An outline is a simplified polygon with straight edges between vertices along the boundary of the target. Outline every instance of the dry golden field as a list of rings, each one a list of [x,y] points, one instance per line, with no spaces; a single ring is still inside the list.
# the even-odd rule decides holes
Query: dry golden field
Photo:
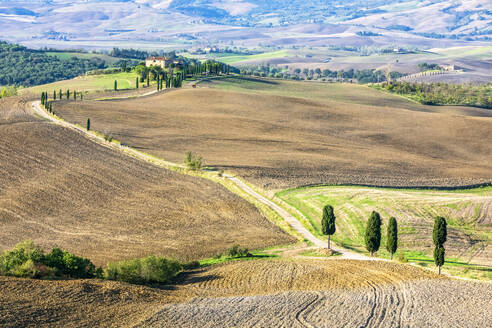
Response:
[[[286,259],[282,260],[262,260],[231,262],[181,274],[173,286],[153,288],[93,280],[51,281],[37,281],[14,278],[0,278],[0,286],[3,292],[0,296],[0,325],[7,327],[23,326],[54,327],[74,326],[113,327],[202,327],[327,327],[344,325],[348,327],[372,326],[391,327],[425,326],[434,327],[476,327],[492,318],[489,301],[492,296],[492,284],[452,280],[411,266],[387,262],[335,260]]]
[[[61,102],[55,105],[55,111],[68,121],[83,124],[89,116],[95,130],[113,133],[117,139],[136,148],[174,162],[182,162],[186,150],[201,153],[208,165],[236,172],[251,182],[268,189],[274,189],[313,184],[359,184],[401,186],[455,186],[490,182],[492,175],[492,144],[483,141],[492,139],[492,119],[482,110],[459,107],[443,107],[438,110],[410,102],[400,97],[386,94],[362,86],[348,85],[312,84],[313,91],[309,94],[309,83],[293,82],[273,82],[259,90],[256,82],[246,81],[246,87],[184,89],[137,99],[110,101]],[[295,92],[296,87],[304,93]]]
[[[23,101],[13,98],[0,100],[0,231],[0,250],[5,250],[28,238],[45,248],[58,246],[82,256],[90,258],[96,265],[104,265],[107,261],[139,257],[151,254],[159,254],[184,260],[198,259],[212,256],[229,248],[234,244],[254,249],[291,242],[295,240],[263,217],[255,207],[214,182],[165,170],[94,143],[78,133],[33,117]]]

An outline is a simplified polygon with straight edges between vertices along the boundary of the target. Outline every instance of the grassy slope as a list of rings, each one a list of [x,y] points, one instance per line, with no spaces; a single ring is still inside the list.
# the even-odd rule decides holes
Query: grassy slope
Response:
[[[114,90],[114,81],[117,80],[118,85],[118,89],[128,89],[135,88],[135,85],[137,74],[132,72],[128,73],[105,74],[82,76],[69,80],[60,81],[48,84],[28,88],[20,90],[21,94],[30,93],[39,94],[44,91],[47,91],[50,96],[54,90],[58,92],[61,88],[64,91],[68,89],[72,90],[94,92],[109,90]]]
[[[311,231],[318,235],[321,235],[321,209],[326,204],[334,205],[337,217],[337,231],[332,239],[342,245],[364,251],[364,235],[366,220],[372,210],[378,211],[383,217],[382,242],[379,254],[384,257],[388,256],[384,246],[386,242],[386,225],[390,216],[395,216],[399,222],[400,242],[400,250],[404,251],[409,260],[419,262],[425,265],[431,265],[432,247],[431,231],[434,217],[438,215],[446,217],[449,225],[449,235],[446,247],[448,258],[446,268],[454,273],[484,278],[492,279],[492,269],[477,268],[477,265],[492,265],[490,261],[492,237],[492,211],[489,206],[492,202],[492,187],[469,190],[448,191],[385,189],[362,187],[332,187],[326,186],[285,190],[276,195],[296,208],[309,219]],[[464,272],[468,269],[474,272]]]

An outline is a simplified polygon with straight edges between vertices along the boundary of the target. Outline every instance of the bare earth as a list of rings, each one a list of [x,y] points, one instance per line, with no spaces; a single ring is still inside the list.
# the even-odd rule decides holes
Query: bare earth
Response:
[[[234,244],[254,249],[291,242],[295,240],[264,218],[254,206],[215,183],[210,181],[177,173],[153,166],[92,142],[79,133],[32,117],[24,104],[11,97],[0,102],[0,199],[0,250],[8,249],[20,241],[30,239],[46,248],[58,246],[90,259],[98,265],[104,265],[107,261],[139,257],[154,254],[188,260],[210,257],[229,248]]]
[[[7,327],[29,326],[44,327],[84,326],[103,327],[111,326],[120,327],[136,326],[142,327],[330,327],[342,325],[348,327],[482,327],[484,322],[492,321],[492,310],[489,303],[492,296],[492,285],[487,283],[451,280],[411,266],[385,262],[338,260],[298,260],[270,260],[242,261],[219,265],[182,274],[173,287],[152,288],[109,282],[80,280],[70,281],[37,281],[14,278],[0,278],[0,325]]]
[[[482,142],[492,138],[492,120],[488,117],[473,117],[445,110],[441,113],[428,112],[427,107],[409,103],[381,93],[376,94],[384,105],[378,106],[378,97],[370,104],[347,102],[328,92],[326,99],[317,98],[289,97],[282,95],[201,88],[180,90],[137,99],[114,101],[61,102],[55,105],[57,113],[69,121],[82,124],[90,117],[95,130],[111,132],[120,140],[136,148],[174,162],[181,162],[186,151],[195,151],[203,155],[209,165],[236,172],[251,182],[271,190],[313,184],[361,184],[395,186],[456,186],[490,182],[492,168],[492,144]],[[356,94],[364,91],[363,87],[346,85]]]

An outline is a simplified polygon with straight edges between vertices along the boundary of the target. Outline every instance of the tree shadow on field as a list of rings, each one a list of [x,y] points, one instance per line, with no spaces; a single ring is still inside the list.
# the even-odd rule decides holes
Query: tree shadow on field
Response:
[[[183,286],[195,284],[203,282],[210,281],[222,278],[223,277],[215,274],[199,275],[207,271],[204,269],[198,269],[196,270],[184,271],[177,275],[169,284],[156,286],[158,288],[164,290],[176,290],[178,286]]]

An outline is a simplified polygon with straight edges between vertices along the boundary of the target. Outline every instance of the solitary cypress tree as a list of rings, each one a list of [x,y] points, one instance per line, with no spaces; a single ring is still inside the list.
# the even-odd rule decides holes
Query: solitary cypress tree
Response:
[[[114,80],[114,90],[117,91],[117,80]]]
[[[387,229],[387,244],[386,246],[387,250],[390,254],[390,258],[392,261],[393,254],[396,252],[398,244],[398,239],[397,235],[398,233],[397,226],[397,222],[395,218],[391,216]]]
[[[91,126],[90,118],[87,119],[86,127],[87,131],[90,131],[90,124]]]
[[[381,238],[381,221],[379,213],[373,211],[367,223],[365,235],[365,240],[366,248],[372,255],[379,250]]]
[[[447,223],[444,217],[436,217],[433,230],[433,242],[435,246],[434,253],[434,258],[435,264],[438,268],[438,273],[441,274],[441,267],[445,261],[445,250],[443,246],[446,241],[447,237]]]
[[[137,76],[136,81],[136,89],[140,88],[139,87],[139,79]]]
[[[323,208],[322,223],[322,232],[323,234],[328,236],[328,249],[330,249],[330,236],[334,234],[336,230],[335,221],[336,218],[334,214],[333,208],[331,205],[327,205]]]

